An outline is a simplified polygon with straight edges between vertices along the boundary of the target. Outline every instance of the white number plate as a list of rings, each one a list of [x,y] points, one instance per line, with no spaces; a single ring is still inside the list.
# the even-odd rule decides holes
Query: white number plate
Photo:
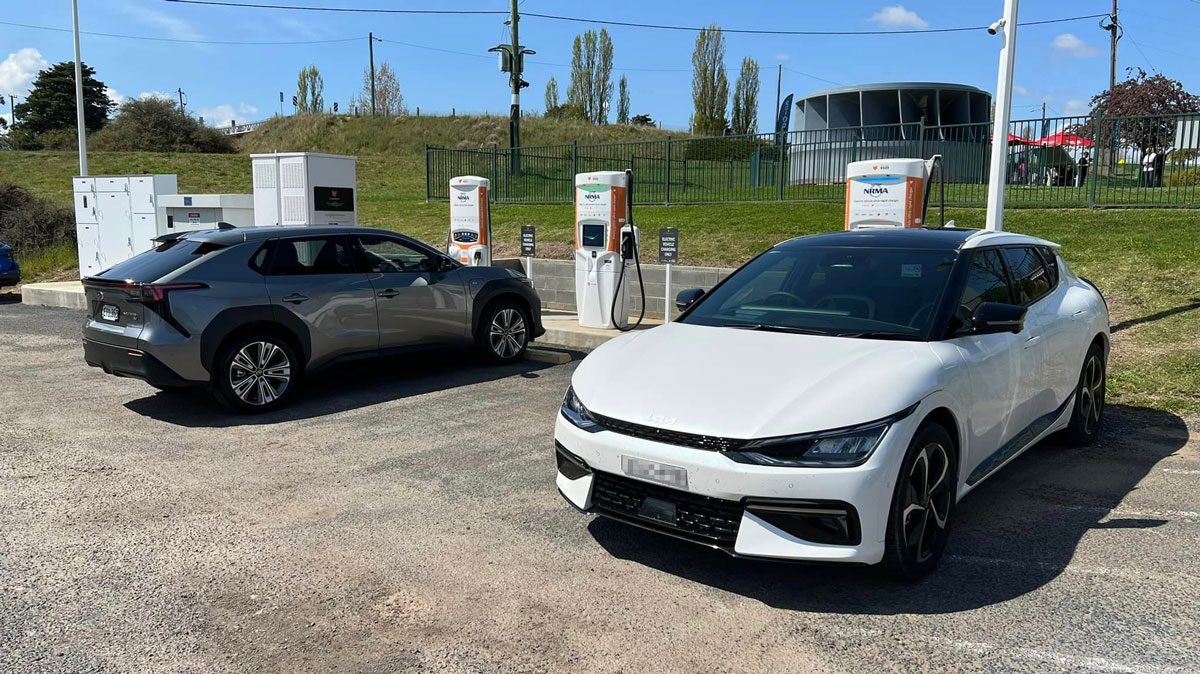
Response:
[[[120,316],[120,310],[114,305],[105,304],[101,306],[100,316],[104,320],[114,322],[118,321]]]
[[[628,456],[621,456],[622,472],[631,477],[651,481],[685,491],[688,487],[687,470],[681,467],[659,463]]]

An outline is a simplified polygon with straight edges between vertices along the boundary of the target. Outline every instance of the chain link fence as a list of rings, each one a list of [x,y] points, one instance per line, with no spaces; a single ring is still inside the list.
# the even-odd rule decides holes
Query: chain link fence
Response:
[[[491,196],[496,203],[571,204],[574,175],[580,172],[634,169],[635,199],[638,204],[691,204],[769,201],[844,201],[845,166],[852,161],[943,155],[947,204],[966,207],[985,206],[991,146],[991,124],[933,125],[911,123],[741,136],[671,138],[655,141],[587,145],[567,144],[510,149],[493,146],[474,149],[426,148],[426,200],[446,200],[451,177],[474,174],[491,179]],[[1200,113],[1152,117],[1062,117],[1014,121],[1008,131],[1006,204],[1013,207],[1200,207]]]

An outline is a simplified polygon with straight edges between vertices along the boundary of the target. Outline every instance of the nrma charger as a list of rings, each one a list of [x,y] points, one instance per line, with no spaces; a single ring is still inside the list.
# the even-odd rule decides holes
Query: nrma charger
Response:
[[[489,179],[477,176],[461,176],[450,179],[450,229],[447,246],[447,255],[467,266],[491,266],[491,243],[492,239],[489,196]]]
[[[601,171],[577,174],[575,182],[575,283],[578,320],[582,327],[629,329],[641,324],[645,310],[644,288],[641,314],[633,326],[629,326],[630,302],[629,282],[626,278],[626,266],[631,259],[636,267],[641,286],[641,272],[638,251],[639,231],[632,223],[632,171]]]
[[[882,228],[919,228],[927,226],[926,219],[930,192],[929,183],[935,169],[938,173],[942,197],[942,219],[944,224],[944,174],[941,167],[941,155],[936,155],[928,160],[906,158],[856,161],[847,165],[845,229]]]

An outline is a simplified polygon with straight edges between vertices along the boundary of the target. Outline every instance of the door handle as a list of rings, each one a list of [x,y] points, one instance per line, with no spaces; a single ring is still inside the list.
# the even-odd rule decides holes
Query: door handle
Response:
[[[1030,348],[1035,345],[1040,341],[1041,337],[1040,335],[1036,335],[1027,339],[1025,343],[1023,348]]]
[[[389,288],[379,292],[378,295],[379,297],[389,299],[397,296],[401,293],[394,289]]]
[[[282,301],[294,304],[298,304],[305,301],[309,299],[308,297],[298,293],[293,293],[283,298]]]

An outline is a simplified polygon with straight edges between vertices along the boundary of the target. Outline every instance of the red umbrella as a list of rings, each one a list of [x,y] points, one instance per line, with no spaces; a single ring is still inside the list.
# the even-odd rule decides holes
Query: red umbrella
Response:
[[[1008,145],[1032,145],[1036,142],[1017,135],[1010,133],[1009,132],[1007,140]],[[992,137],[990,134],[989,141]]]
[[[1089,147],[1093,147],[1095,142],[1070,133],[1064,131],[1048,136],[1035,142],[1035,144],[1043,146]]]

